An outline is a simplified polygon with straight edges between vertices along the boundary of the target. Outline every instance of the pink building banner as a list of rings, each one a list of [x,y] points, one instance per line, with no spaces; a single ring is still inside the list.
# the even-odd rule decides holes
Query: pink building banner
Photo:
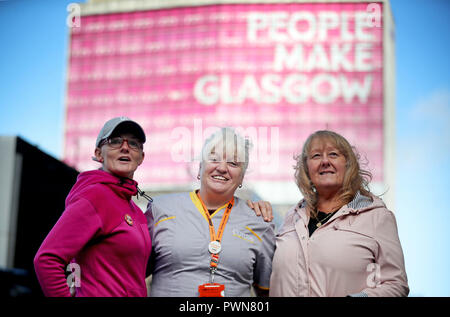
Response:
[[[191,183],[196,175],[192,163],[200,153],[202,141],[213,127],[233,126],[238,128],[254,142],[250,164],[246,179],[250,181],[292,181],[294,160],[307,136],[318,129],[331,129],[343,134],[359,151],[376,181],[383,182],[383,36],[382,19],[373,22],[367,3],[331,3],[313,4],[298,3],[294,4],[243,4],[190,7],[87,16],[81,16],[81,27],[71,29],[64,158],[65,162],[85,171],[99,166],[91,160],[97,134],[104,122],[114,116],[128,116],[142,125],[148,137],[145,147],[146,159],[135,175],[139,183],[149,185],[181,185]]]

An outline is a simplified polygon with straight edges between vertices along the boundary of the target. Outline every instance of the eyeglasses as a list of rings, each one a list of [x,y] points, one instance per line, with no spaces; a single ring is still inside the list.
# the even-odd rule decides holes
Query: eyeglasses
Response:
[[[103,142],[108,143],[108,145],[112,148],[117,149],[122,147],[123,143],[126,141],[129,147],[133,150],[137,150],[142,149],[142,143],[136,139],[131,139],[120,137],[112,137],[114,138],[109,138],[105,141]]]

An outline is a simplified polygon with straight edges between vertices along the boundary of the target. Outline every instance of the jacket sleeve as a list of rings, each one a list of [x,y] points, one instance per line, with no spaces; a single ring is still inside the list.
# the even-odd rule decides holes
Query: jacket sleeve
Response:
[[[146,218],[149,232],[150,238],[152,242],[152,246],[151,247],[152,251],[147,264],[146,275],[147,277],[151,275],[152,275],[154,267],[155,262],[154,241],[154,226],[155,222],[154,217],[154,201],[148,203],[146,212],[144,214]]]
[[[376,214],[378,219],[375,219],[375,235],[378,246],[378,252],[374,265],[367,268],[368,274],[367,283],[368,287],[361,292],[371,296],[393,297],[408,296],[409,290],[405,269],[403,253],[398,235],[397,226],[394,213],[384,208],[381,212]]]
[[[58,297],[67,297],[71,296],[65,274],[66,267],[69,263],[82,249],[102,228],[102,223],[93,206],[86,199],[79,199],[68,206],[41,245],[34,259],[34,265],[37,277],[45,296]],[[81,274],[80,278],[82,283],[82,268],[80,268]]]
[[[269,290],[270,278],[272,270],[272,261],[275,250],[275,241],[274,224],[270,223],[267,227],[263,233],[261,237],[261,245],[257,254],[256,258],[256,262],[254,270],[254,284],[258,287],[263,290]]]

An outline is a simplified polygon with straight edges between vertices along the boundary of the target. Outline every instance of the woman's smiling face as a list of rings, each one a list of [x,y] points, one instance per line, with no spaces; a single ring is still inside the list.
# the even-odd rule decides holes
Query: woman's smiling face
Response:
[[[225,196],[233,195],[238,186],[242,183],[243,175],[242,162],[238,162],[235,153],[223,153],[223,155],[213,149],[206,160],[203,160],[200,171],[201,182],[201,186],[203,190],[212,192],[216,194],[222,194]],[[220,143],[216,146],[223,146]]]
[[[318,193],[327,191],[328,192],[337,192],[343,185],[346,168],[346,158],[337,148],[333,142],[327,138],[323,139],[316,138],[311,143],[310,150],[308,154],[307,161],[308,174]]]

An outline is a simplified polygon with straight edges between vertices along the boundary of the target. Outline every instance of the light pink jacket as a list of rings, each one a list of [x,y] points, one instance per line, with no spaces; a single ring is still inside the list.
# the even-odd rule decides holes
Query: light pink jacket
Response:
[[[405,270],[403,254],[398,235],[396,221],[393,213],[386,208],[382,200],[373,196],[373,203],[364,196],[357,195],[369,201],[364,208],[350,208],[351,204],[343,206],[328,222],[318,229],[309,238],[308,225],[309,217],[304,206],[303,200],[288,212],[276,238],[276,251],[274,255],[270,287],[270,296],[348,296],[407,296],[409,292]]]

